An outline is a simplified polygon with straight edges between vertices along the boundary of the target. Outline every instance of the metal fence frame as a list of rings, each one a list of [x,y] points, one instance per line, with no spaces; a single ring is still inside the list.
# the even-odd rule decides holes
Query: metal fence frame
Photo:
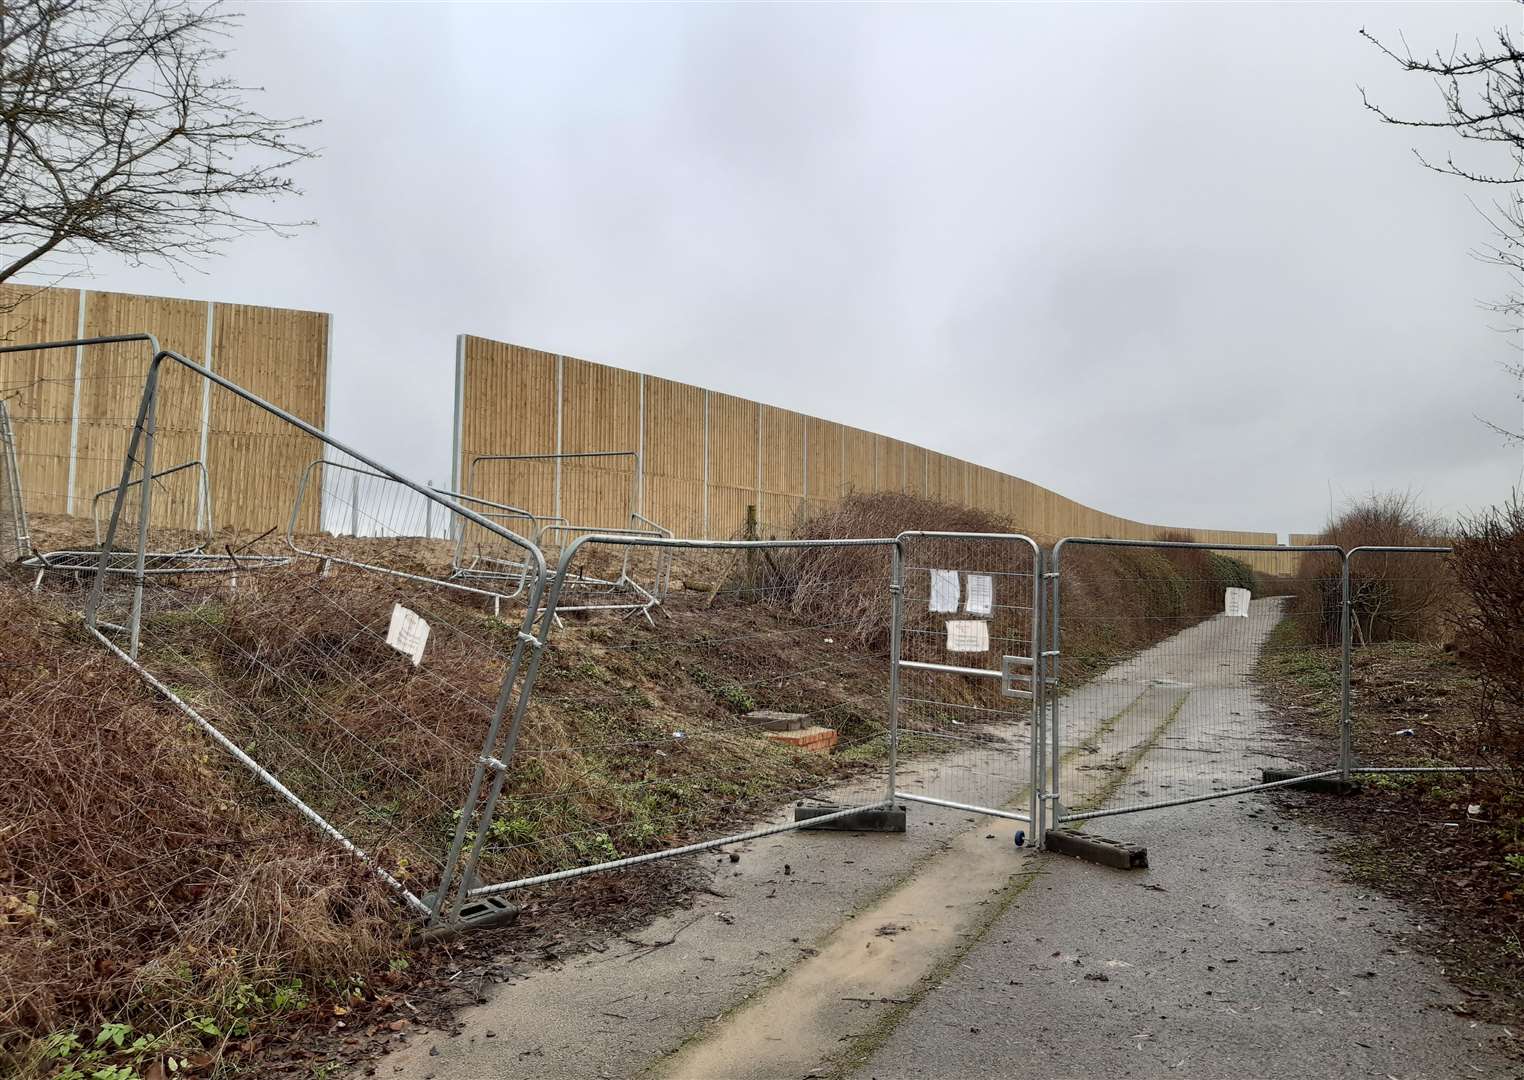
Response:
[[[822,814],[809,819],[775,824],[680,846],[542,874],[510,881],[469,886],[470,881],[477,878],[482,849],[518,743],[522,718],[522,709],[514,717],[504,745],[501,768],[497,769],[459,882],[456,905],[528,888],[686,855],[772,835],[820,825],[866,811],[887,809],[893,805],[892,782],[886,789],[883,799]],[[661,549],[669,553],[679,550],[712,550],[753,551],[837,547],[887,547],[898,553],[901,541],[891,538],[866,538],[810,540],[705,540],[621,534],[584,534],[573,539],[563,550],[540,613],[539,638],[547,641],[555,626],[559,601],[571,576],[568,571],[580,549],[592,543]],[[897,738],[892,711],[888,719],[890,744]]]
[[[1043,600],[1044,554],[1040,546],[1026,534],[1007,534],[908,530],[897,535],[894,548],[891,586],[892,608],[890,655],[890,730],[887,797],[891,802],[896,799],[1024,822],[1041,838],[1037,825],[1041,801],[1044,691],[1042,644],[1044,619]],[[938,672],[953,677],[999,679],[1002,696],[1031,701],[1031,738],[1027,813],[1022,813],[1001,807],[978,806],[897,790],[900,687],[901,669]],[[1005,542],[1029,548],[1032,556],[1033,604],[1031,630],[1032,656],[1002,656],[999,669],[968,667],[902,659],[904,614],[904,547],[906,540],[929,539]],[[1032,688],[1027,691],[1013,685],[1013,680],[1025,677]],[[1031,673],[1023,677],[1016,668],[1027,668]]]
[[[198,511],[198,522],[196,530],[204,534],[204,541],[185,551],[172,554],[187,554],[202,551],[214,537],[213,518],[211,510],[211,494],[208,470],[201,459],[194,459],[156,471],[150,479],[156,481],[185,470],[194,468],[199,470]],[[120,485],[115,485],[97,491],[91,498],[90,514],[95,533],[97,549],[104,541],[100,511],[101,500],[110,495],[114,495]],[[143,481],[139,479],[131,481],[129,486],[135,486]]]
[[[527,558],[518,588],[511,594],[470,586],[451,577],[428,577],[343,556],[317,551],[298,543],[296,531],[313,472],[320,467],[346,471],[356,478],[365,477],[401,483],[414,490],[419,489],[388,471],[377,471],[373,468],[322,458],[310,462],[301,473],[284,537],[286,544],[294,553],[320,561],[325,572],[333,563],[413,581],[424,582],[448,589],[484,597],[497,602],[524,593],[534,566]],[[431,504],[449,505],[446,493],[427,488],[435,494],[426,497]]]
[[[1226,544],[1163,540],[1131,540],[1091,537],[1064,537],[1053,546],[1047,575],[1049,600],[1050,649],[1043,654],[1050,661],[1043,673],[1049,709],[1045,735],[1048,743],[1050,785],[1043,795],[1045,828],[1061,824],[1213,800],[1340,775],[1341,769],[1337,768],[1286,780],[1273,781],[1203,794],[1155,801],[1130,806],[1074,812],[1065,812],[1059,788],[1063,757],[1058,665],[1062,655],[1061,571],[1063,550],[1067,545],[1136,548],[1159,550],[1178,549],[1214,552],[1260,552],[1302,554],[1337,554],[1341,560],[1346,587],[1343,604],[1347,613],[1347,560],[1343,550],[1335,545],[1311,545],[1305,546]]]
[[[528,519],[532,526],[531,540],[543,550],[560,552],[579,535],[623,535],[674,538],[672,531],[641,513],[641,453],[633,450],[475,455],[467,465],[465,491],[459,496],[490,507],[496,515]],[[629,458],[634,461],[628,505],[628,524],[615,525],[574,523],[561,514],[559,503],[561,487],[560,474],[563,462],[609,459]],[[478,466],[491,462],[545,462],[555,465],[556,478],[553,484],[557,502],[552,515],[536,514],[512,504],[491,502],[475,494]],[[629,560],[626,556],[616,577],[608,579],[568,570],[570,587],[606,595],[622,591],[633,594],[629,601],[613,603],[558,604],[558,612],[587,611],[621,611],[639,615],[654,625],[651,613],[665,599],[670,573],[670,558],[660,558],[649,588],[634,580],[629,573]],[[518,563],[475,557],[467,561],[464,549],[465,538],[463,529],[457,537],[457,550],[454,562],[454,574],[460,578],[515,576],[523,572]]]
[[[460,858],[489,771],[498,774],[493,786],[500,787],[503,764],[495,752],[505,721],[516,732],[528,705],[543,652],[544,637],[533,634],[536,610],[546,585],[546,565],[538,546],[342,443],[298,417],[174,351],[162,349],[150,333],[60,341],[0,348],[0,353],[137,341],[147,342],[153,350],[104,541],[97,555],[94,581],[84,613],[86,626],[105,646],[323,834],[334,840],[401,896],[405,903],[432,923],[459,915],[459,908],[447,913],[446,902],[458,876],[463,889],[470,879],[459,874]],[[135,467],[140,480],[152,477],[160,371],[166,362],[174,363],[313,438],[427,500],[523,549],[535,572],[526,609],[483,741],[436,892],[423,899],[414,894],[212,723],[151,674],[138,660],[144,585],[150,570],[148,544],[154,484],[137,482],[139,515],[135,549],[117,549],[116,541]],[[114,626],[99,619],[107,574],[119,570],[115,556],[131,552],[132,607],[127,626]],[[129,645],[124,649],[102,630],[126,632]]]
[[[1044,793],[1046,822],[1052,825],[1201,802],[1336,777],[1345,782],[1362,773],[1461,772],[1487,771],[1485,767],[1451,766],[1370,767],[1356,764],[1351,703],[1351,675],[1353,652],[1352,602],[1350,569],[1353,557],[1365,553],[1428,554],[1440,556],[1452,553],[1452,547],[1367,545],[1348,549],[1326,544],[1304,546],[1217,544],[1203,542],[1127,540],[1091,537],[1065,537],[1053,546],[1048,574],[1050,650],[1043,654],[1051,660],[1042,673],[1049,704],[1045,735],[1049,743],[1051,790]],[[1340,648],[1339,752],[1336,768],[1204,794],[1123,807],[1066,813],[1057,787],[1062,758],[1057,665],[1062,653],[1062,614],[1060,605],[1061,557],[1065,545],[1204,550],[1210,552],[1263,552],[1289,554],[1336,554],[1340,561]]]

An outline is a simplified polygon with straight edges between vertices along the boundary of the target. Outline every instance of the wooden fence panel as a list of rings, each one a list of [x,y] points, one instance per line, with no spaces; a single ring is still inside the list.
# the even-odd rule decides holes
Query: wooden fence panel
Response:
[[[806,493],[808,510],[812,513],[828,508],[840,498],[844,489],[843,465],[844,425],[806,415],[805,420],[807,464],[807,478]]]
[[[456,433],[462,466],[475,454],[512,448],[547,453],[555,449],[609,449],[630,431],[632,409],[644,417],[638,428],[642,448],[642,499],[646,514],[680,534],[726,538],[740,532],[747,505],[756,505],[763,535],[786,535],[799,513],[828,509],[847,491],[900,491],[982,508],[1041,540],[1087,535],[1147,540],[1163,528],[1095,510],[1022,478],[856,428],[676,382],[481,339],[466,338]],[[569,470],[562,472],[561,504],[590,512],[612,507],[616,486],[585,485],[585,494],[570,496]],[[1195,537],[1229,536],[1185,528],[1179,531]],[[1232,533],[1262,539],[1272,534]],[[556,370],[563,384],[557,397]]]
[[[561,449],[563,453],[585,453],[625,451],[638,456],[640,444],[640,378],[639,374],[566,356],[561,361]],[[560,513],[574,524],[629,528],[639,494],[636,456],[563,460],[560,472]]]
[[[805,416],[763,404],[761,408],[762,438],[762,504],[759,508],[759,518],[766,535],[785,535],[791,528],[797,516],[803,511],[805,486]]]
[[[871,433],[852,427],[843,427],[843,458],[842,477],[843,491],[865,493],[879,490],[876,450],[877,437]]]
[[[328,315],[194,300],[58,288],[20,289],[0,289],[0,304],[20,303],[0,321],[0,338],[31,342],[140,333],[155,334],[161,346],[213,369],[268,400],[321,427],[326,417]],[[0,385],[19,387],[10,404],[18,426],[24,495],[30,512],[90,515],[94,495],[118,484],[152,356],[148,343],[125,343],[7,356]],[[201,459],[211,474],[216,526],[248,532],[284,525],[290,511],[295,471],[320,449],[317,441],[219,389],[176,363],[162,365],[156,421],[155,471]],[[156,527],[194,528],[205,514],[198,471],[187,470],[156,482],[153,517]],[[210,413],[210,402],[225,401],[220,417]],[[310,506],[308,524],[317,525],[317,506]]]
[[[906,446],[902,441],[881,435],[874,435],[877,479],[876,490],[890,492],[901,492],[905,489],[906,475]]]
[[[209,466],[216,527],[260,534],[269,528],[283,529],[289,520],[299,476],[308,463],[323,457],[323,444],[267,412],[240,401],[231,393],[216,387],[210,394]],[[213,314],[213,369],[220,375],[321,430],[326,422],[326,357],[330,317],[322,313],[218,303]],[[298,531],[315,531],[319,526],[319,503],[309,498],[297,523]]]
[[[517,507],[542,517],[557,515],[554,465],[543,462],[475,461],[481,456],[554,453],[558,444],[557,410],[559,358],[553,354],[469,336],[463,341],[461,378],[471,393],[463,395],[457,424],[462,455],[457,482],[466,494]]]
[[[52,350],[8,355],[0,359],[0,391],[6,398],[16,434],[18,466],[26,509],[31,513],[62,514],[68,512],[70,501],[70,453],[76,356],[74,350]],[[0,287],[0,341],[19,344],[68,339],[78,335],[80,291],[57,289],[36,290],[8,285]]]
[[[906,443],[904,447],[905,475],[905,484],[904,491],[911,494],[925,496],[929,494],[929,484],[928,451],[916,445]]]
[[[82,355],[74,500],[77,515],[90,515],[94,495],[118,484],[153,352],[147,343],[135,342],[87,348]],[[150,327],[162,347],[194,359],[205,357],[208,307],[204,302],[112,293],[88,293],[83,331],[90,337],[135,333]],[[200,458],[204,379],[173,363],[161,366],[156,428],[154,470],[159,471]],[[155,485],[152,519],[157,526],[194,530],[200,511],[196,471],[187,469]]]
[[[739,537],[744,534],[746,507],[757,503],[758,410],[755,402],[711,391],[708,395],[708,535],[717,538]]]
[[[645,378],[645,514],[678,535],[706,536],[707,516],[704,495],[704,473],[706,457],[705,392],[699,388],[651,376]]]

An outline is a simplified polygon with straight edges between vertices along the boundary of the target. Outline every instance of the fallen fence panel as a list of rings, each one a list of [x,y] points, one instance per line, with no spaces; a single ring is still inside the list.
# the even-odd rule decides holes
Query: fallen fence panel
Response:
[[[84,614],[88,625],[157,692],[187,714],[255,780],[258,788],[281,800],[361,860],[414,910],[434,920],[461,916],[446,903],[455,892],[460,860],[496,764],[497,741],[528,704],[541,643],[532,630],[547,579],[543,558],[532,543],[329,437],[318,428],[174,352],[155,351],[114,488],[104,536],[85,573],[92,583]],[[166,479],[199,471],[155,467],[157,399],[163,370],[197,381],[217,422],[202,463],[210,490],[255,490],[272,520],[227,527],[202,503],[211,531],[196,551],[168,557],[165,541],[184,525],[177,502],[163,501],[167,521],[156,514]],[[467,521],[521,550],[527,566],[524,605],[501,618],[484,596],[450,581],[451,534]],[[321,510],[299,496],[310,471],[282,472],[273,462],[317,455],[326,473],[365,476],[361,500],[354,485],[327,485]],[[364,515],[368,528],[327,553],[321,522]]]

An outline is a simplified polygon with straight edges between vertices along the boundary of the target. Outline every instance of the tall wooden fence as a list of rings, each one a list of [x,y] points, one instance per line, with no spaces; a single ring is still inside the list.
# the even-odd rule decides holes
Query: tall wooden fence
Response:
[[[76,289],[0,286],[0,341],[19,343],[149,332],[165,347],[183,354],[317,426],[325,426],[330,316],[323,313]],[[15,430],[23,492],[28,513],[89,516],[95,494],[117,483],[152,354],[146,343],[0,355],[0,395],[7,400]],[[284,523],[291,510],[294,479],[308,461],[321,456],[322,444],[277,421],[254,424],[225,391],[213,393],[208,381],[172,364],[163,367],[155,469],[200,459],[206,466],[216,529],[261,531]],[[204,511],[193,471],[165,484],[175,490],[155,507],[155,523],[182,528],[194,527]],[[307,510],[306,528],[318,526],[318,507]]]
[[[763,534],[785,534],[799,513],[827,507],[847,491],[904,491],[989,510],[1044,538],[1078,535],[1152,539],[1167,529],[1204,542],[1275,544],[1274,533],[1175,527],[1135,521],[1093,509],[1030,481],[883,435],[691,385],[521,346],[463,334],[457,341],[454,468],[457,486],[473,481],[471,494],[590,525],[621,526],[633,508],[681,535],[723,539],[741,534],[748,506],[755,506]],[[640,471],[626,482],[632,459],[570,460],[559,465],[482,463],[471,477],[473,459],[489,455],[610,451],[637,451]],[[1248,561],[1279,567],[1279,556]]]

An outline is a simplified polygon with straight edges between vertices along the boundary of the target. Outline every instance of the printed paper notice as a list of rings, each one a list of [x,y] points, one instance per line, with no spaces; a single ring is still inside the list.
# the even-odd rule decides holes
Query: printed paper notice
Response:
[[[950,570],[931,569],[930,574],[930,589],[929,608],[930,612],[952,613],[958,610],[960,595],[960,580],[958,571]]]
[[[398,604],[394,605],[386,640],[388,645],[411,658],[415,666],[420,664],[430,631],[429,624],[416,613]]]
[[[1226,588],[1225,593],[1225,612],[1226,616],[1247,617],[1249,613],[1249,605],[1251,597],[1251,591],[1240,588]]]
[[[970,614],[990,615],[993,607],[993,579],[990,575],[968,574],[967,578],[965,611]]]
[[[988,623],[980,620],[948,620],[946,624],[947,641],[945,646],[949,652],[959,652],[980,653],[989,651]]]

